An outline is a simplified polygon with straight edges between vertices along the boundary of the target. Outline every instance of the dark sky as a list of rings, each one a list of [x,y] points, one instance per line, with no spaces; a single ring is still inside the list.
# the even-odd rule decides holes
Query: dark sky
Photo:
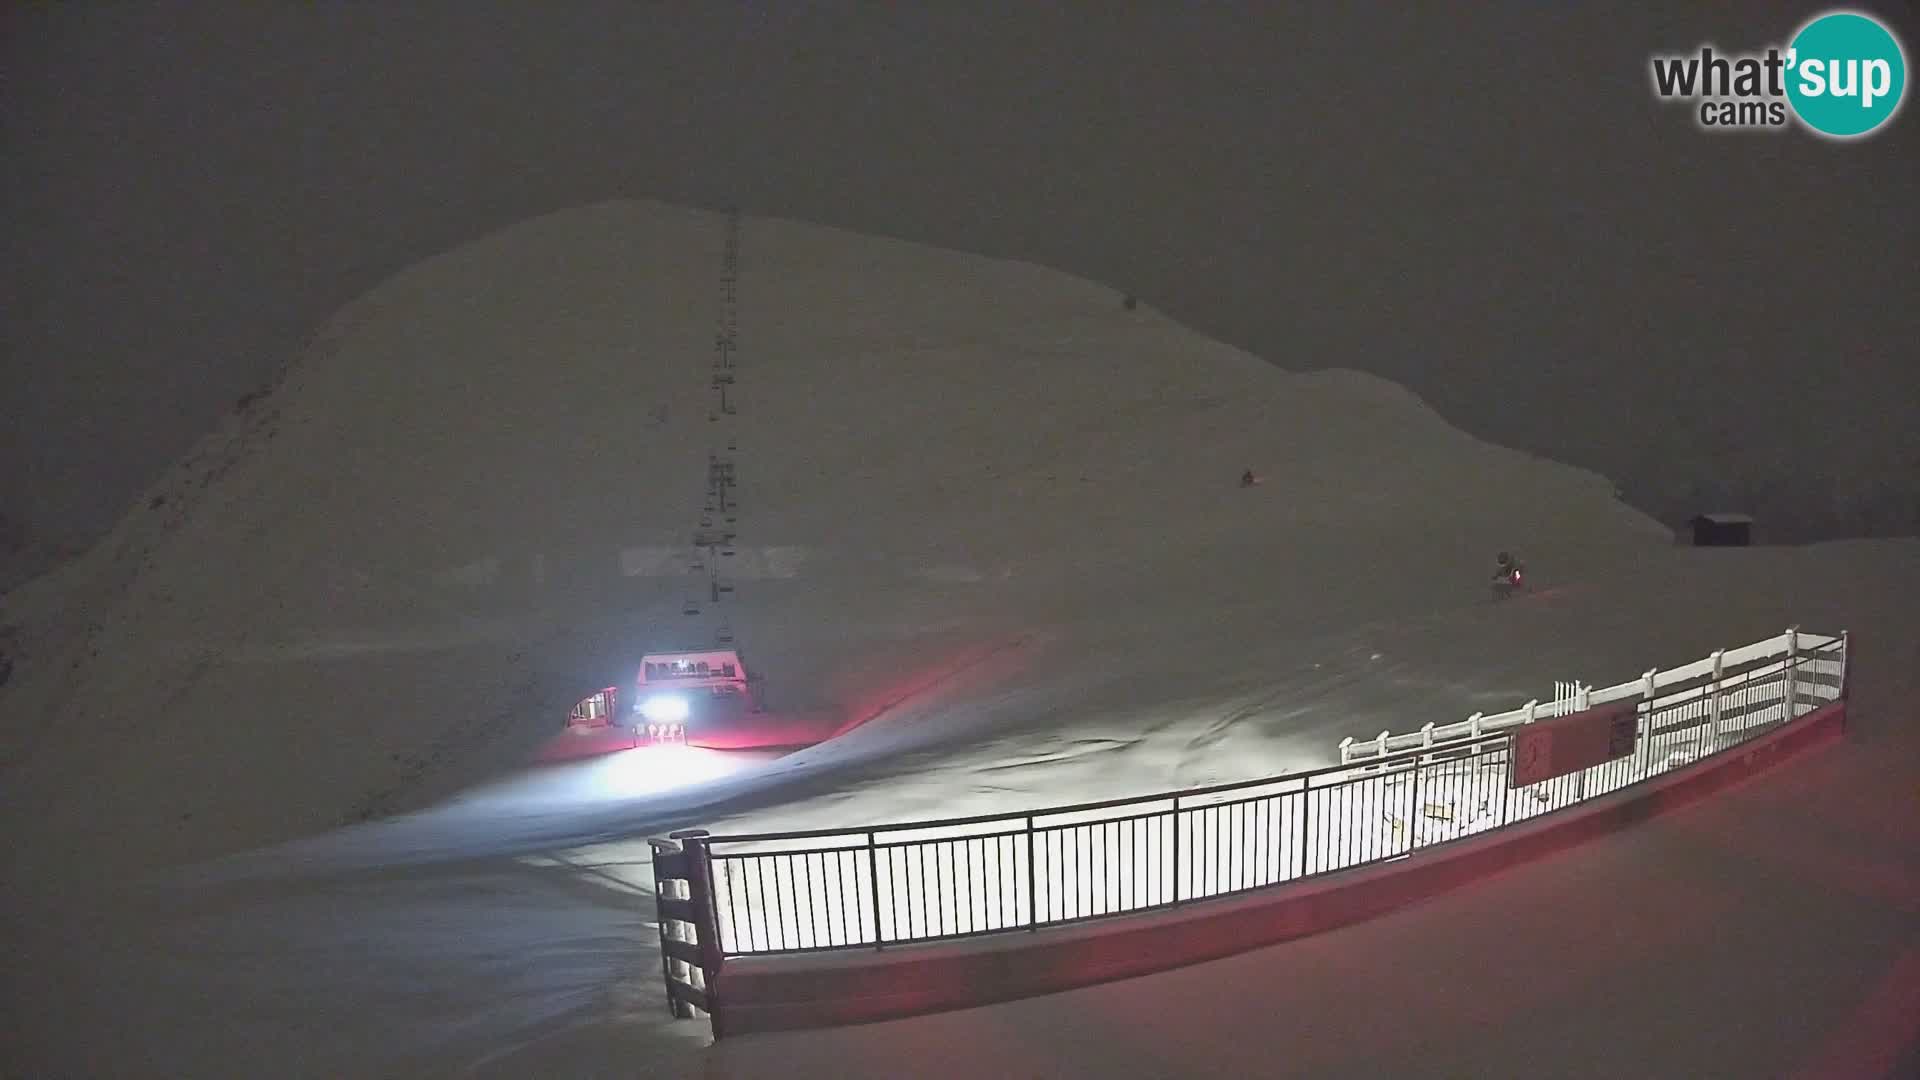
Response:
[[[611,196],[641,196],[790,217],[1040,262],[1131,290],[1191,325],[1289,367],[1356,366],[1407,383],[1468,431],[1608,472],[1641,504],[1671,515],[1701,502],[1742,502],[1766,512],[1777,533],[1913,527],[1920,518],[1920,228],[1916,228],[1920,125],[1913,103],[1875,139],[1843,146],[1798,132],[1710,137],[1649,93],[1648,54],[1778,44],[1818,8],[1750,2],[1687,5],[1235,5],[1134,4],[860,5],[499,3],[14,5],[4,17],[5,403],[0,509],[49,544],[104,529],[159,470],[303,343],[332,311],[406,265],[526,217]],[[1920,26],[1908,7],[1870,4],[1916,53]]]

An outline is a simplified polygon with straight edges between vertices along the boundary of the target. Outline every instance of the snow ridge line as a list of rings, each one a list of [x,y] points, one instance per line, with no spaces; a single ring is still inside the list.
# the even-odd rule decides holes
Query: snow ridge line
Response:
[[[327,326],[312,339],[306,349],[285,359],[268,382],[236,399],[232,408],[153,484],[139,493],[113,529],[74,559],[8,591],[1,598],[17,602],[37,584],[57,590],[60,602],[55,612],[32,612],[18,625],[6,625],[8,652],[18,665],[11,687],[25,723],[0,730],[0,745],[12,743],[0,757],[0,775],[8,775],[34,762],[51,732],[71,723],[75,700],[87,684],[86,669],[102,654],[102,637],[127,615],[90,617],[78,627],[65,626],[66,616],[74,610],[96,612],[142,598],[137,592],[156,556],[190,521],[221,501],[218,489],[232,473],[253,462],[279,432],[287,383],[312,354],[330,356],[338,347],[338,334]],[[196,649],[196,659],[183,678],[166,693],[171,701],[185,696],[215,659]]]

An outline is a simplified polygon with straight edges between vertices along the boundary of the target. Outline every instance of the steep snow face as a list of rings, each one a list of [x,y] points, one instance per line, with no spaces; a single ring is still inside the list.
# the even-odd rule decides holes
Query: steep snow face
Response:
[[[1024,648],[1024,662],[992,678],[992,725],[1134,724],[1073,704],[1088,681],[1121,684],[1133,714],[1178,701],[1183,715],[1220,716],[1218,701],[1257,692],[1291,643],[1382,620],[1432,617],[1480,601],[1484,564],[1498,546],[1551,555],[1536,571],[1569,581],[1666,543],[1659,528],[1614,500],[1605,479],[1468,440],[1394,385],[1345,371],[1293,377],[1059,273],[779,221],[745,221],[741,233],[735,415],[710,420],[724,219],[640,202],[611,203],[538,219],[416,267],[344,310],[278,384],[173,471],[86,561],[8,598],[25,654],[5,702],[9,811],[35,823],[16,852],[26,867],[64,863],[75,849],[115,865],[148,865],[212,854],[418,806],[525,759],[580,690],[620,676],[642,649],[709,640],[723,611],[781,705],[863,720],[918,674],[960,668],[983,649]],[[739,475],[735,593],[687,617],[686,545],[702,507],[707,453],[731,441]],[[959,721],[918,725],[921,741],[962,738]]]

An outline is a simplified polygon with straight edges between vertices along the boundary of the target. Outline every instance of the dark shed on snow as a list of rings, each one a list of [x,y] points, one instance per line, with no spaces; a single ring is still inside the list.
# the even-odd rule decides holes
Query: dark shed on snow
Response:
[[[1690,520],[1694,546],[1749,546],[1751,542],[1751,528],[1754,520],[1748,515],[1728,513],[1710,513],[1696,516]]]

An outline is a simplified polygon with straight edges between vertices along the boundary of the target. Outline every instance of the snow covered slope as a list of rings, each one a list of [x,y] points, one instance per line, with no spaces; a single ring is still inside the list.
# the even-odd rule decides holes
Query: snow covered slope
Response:
[[[4,598],[18,665],[0,700],[10,930],[44,962],[96,973],[35,1007],[46,1054],[63,1059],[77,1035],[57,1018],[109,1007],[136,1042],[94,1062],[165,1061],[185,1071],[252,1058],[318,1076],[483,1056],[566,1023],[652,1011],[642,836],[677,823],[821,825],[1032,806],[1278,772],[1330,760],[1337,739],[1512,706],[1568,677],[1603,684],[1782,630],[1899,625],[1920,565],[1911,543],[1708,553],[1679,548],[1596,476],[1467,439],[1393,384],[1343,370],[1298,377],[1203,339],[1099,286],[1043,270],[775,220],[742,223],[736,416],[709,420],[724,219],[661,205],[613,202],[535,220],[416,267],[341,312],[276,385],[176,467],[85,560]],[[780,760],[714,770],[714,784],[666,792],[634,757],[444,798],[527,762],[580,694],[626,676],[642,651],[709,640],[721,611],[687,615],[683,552],[701,509],[707,453],[731,440],[739,477],[735,592],[720,605],[777,707],[866,722],[839,739]],[[101,884],[275,842],[318,836],[278,852],[302,874],[367,869],[353,884],[291,881],[109,917]],[[1540,592],[1512,605],[1486,602],[1490,555],[1503,546],[1523,553]],[[441,988],[500,985],[419,1011],[413,979]],[[439,878],[407,864],[456,857],[477,861]],[[255,1034],[244,1050],[219,1033],[238,1014]],[[169,969],[183,948],[203,958],[192,972]]]
[[[1204,713],[1222,690],[1253,692],[1289,641],[1375,620],[1427,616],[1479,602],[1482,568],[1496,546],[1535,552],[1541,573],[1571,578],[1665,536],[1611,497],[1605,480],[1468,440],[1392,384],[1351,372],[1295,377],[1121,303],[1111,291],[1048,271],[783,222],[743,226],[737,417],[708,420],[723,218],[654,205],[615,202],[533,221],[414,268],[343,311],[275,387],[180,465],[83,564],[7,598],[25,658],[4,703],[9,812],[28,815],[57,858],[77,844],[135,866],[212,854],[421,804],[522,759],[581,689],[623,671],[639,650],[710,635],[713,615],[682,616],[687,582],[647,555],[684,549],[703,495],[705,456],[724,434],[738,443],[741,565],[732,622],[778,700],[855,715],[894,678],[1016,640],[1052,643],[1028,683],[1095,668],[1134,707],[1181,701]],[[1233,482],[1249,466],[1266,481],[1246,491]]]

